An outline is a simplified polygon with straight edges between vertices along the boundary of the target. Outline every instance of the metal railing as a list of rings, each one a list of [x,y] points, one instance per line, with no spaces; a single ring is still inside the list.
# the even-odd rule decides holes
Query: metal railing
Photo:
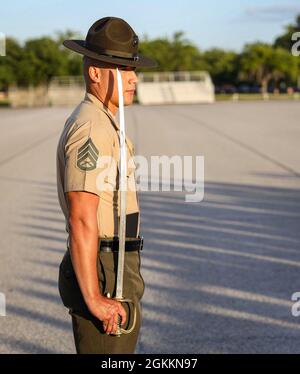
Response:
[[[177,71],[173,72],[153,72],[139,73],[138,76],[140,82],[184,82],[202,82],[210,80],[210,75],[205,71]]]
[[[176,71],[174,72],[153,72],[137,73],[139,82],[198,82],[204,82],[210,80],[210,76],[208,72],[204,71]],[[84,80],[83,76],[61,76],[59,77],[54,77],[52,80],[50,85],[55,87],[78,86],[84,86]]]
[[[59,87],[76,86],[83,87],[84,85],[84,80],[83,76],[56,76],[58,77],[53,77],[50,84],[51,87]]]

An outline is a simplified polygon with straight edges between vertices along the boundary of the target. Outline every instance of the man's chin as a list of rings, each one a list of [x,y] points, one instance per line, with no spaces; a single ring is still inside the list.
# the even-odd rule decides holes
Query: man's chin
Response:
[[[132,100],[128,100],[124,101],[124,106],[128,106],[133,104],[133,98]]]

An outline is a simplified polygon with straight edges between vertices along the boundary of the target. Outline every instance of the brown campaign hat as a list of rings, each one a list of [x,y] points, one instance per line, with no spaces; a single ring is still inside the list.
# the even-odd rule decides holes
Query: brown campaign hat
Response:
[[[64,46],[74,51],[100,61],[124,66],[141,67],[156,67],[157,63],[152,59],[142,56],[138,52],[138,48],[139,40],[134,31],[128,23],[122,19],[114,17],[106,17],[98,20],[90,27],[85,40],[65,40],[63,43]]]

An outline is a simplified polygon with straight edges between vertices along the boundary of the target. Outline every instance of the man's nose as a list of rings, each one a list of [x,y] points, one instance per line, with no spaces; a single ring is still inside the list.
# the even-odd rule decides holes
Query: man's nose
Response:
[[[135,84],[139,83],[138,82],[138,79],[136,74],[135,71],[131,71],[130,77],[129,79],[130,83]]]

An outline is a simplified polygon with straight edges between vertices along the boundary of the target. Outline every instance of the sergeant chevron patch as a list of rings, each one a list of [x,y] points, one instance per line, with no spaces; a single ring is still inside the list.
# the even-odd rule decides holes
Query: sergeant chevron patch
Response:
[[[77,158],[77,165],[81,170],[86,171],[92,170],[96,168],[97,161],[99,153],[98,149],[96,147],[91,138],[90,138],[78,149]]]

